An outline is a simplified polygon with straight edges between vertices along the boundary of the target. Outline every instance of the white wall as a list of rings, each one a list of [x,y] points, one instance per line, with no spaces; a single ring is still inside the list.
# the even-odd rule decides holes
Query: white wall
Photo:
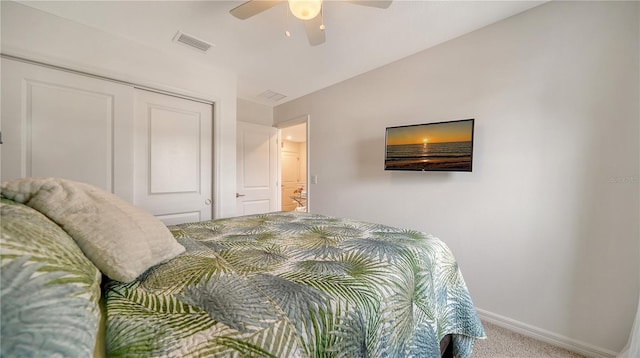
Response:
[[[309,113],[311,120],[310,175],[318,175],[318,184],[310,186],[314,212],[377,222],[425,231],[441,237],[455,252],[476,306],[491,317],[570,344],[592,354],[612,355],[622,349],[630,332],[639,292],[639,97],[639,2],[551,2],[431,49],[275,108],[274,123]],[[383,167],[385,126],[476,118],[474,168],[472,173],[384,172]]]
[[[241,122],[245,122],[268,126],[272,126],[273,122],[273,107],[266,105],[243,99],[239,98],[237,100],[237,120]]]
[[[152,49],[126,39],[117,37],[103,32],[14,2],[1,1],[1,49],[2,53],[17,56],[99,75],[202,98],[215,102],[214,113],[214,198],[217,217],[235,216],[235,174],[236,90],[236,75],[224,70],[208,67]]]

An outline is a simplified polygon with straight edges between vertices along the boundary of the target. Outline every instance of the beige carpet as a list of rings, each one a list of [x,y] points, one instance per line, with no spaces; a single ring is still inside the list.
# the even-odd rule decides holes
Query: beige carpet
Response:
[[[548,357],[557,358],[586,358],[579,354],[571,352],[565,349],[553,346],[505,329],[487,322],[482,321],[487,337],[485,340],[477,340],[474,347],[472,357],[477,358],[544,358]]]

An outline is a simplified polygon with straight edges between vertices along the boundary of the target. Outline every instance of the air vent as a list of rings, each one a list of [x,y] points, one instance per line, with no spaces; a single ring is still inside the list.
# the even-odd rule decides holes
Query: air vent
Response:
[[[176,42],[183,44],[196,49],[203,52],[207,52],[213,45],[202,40],[196,38],[190,35],[185,34],[179,31],[176,35],[173,40]]]
[[[265,99],[272,102],[277,102],[287,97],[287,96],[270,90],[266,90],[266,91],[258,95],[258,97]]]

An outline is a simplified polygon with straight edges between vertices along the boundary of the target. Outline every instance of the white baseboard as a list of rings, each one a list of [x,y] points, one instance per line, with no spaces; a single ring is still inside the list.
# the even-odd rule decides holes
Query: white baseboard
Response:
[[[480,319],[504,328],[549,344],[560,347],[591,358],[614,358],[619,353],[599,347],[567,337],[536,327],[493,313],[477,308],[476,310]]]

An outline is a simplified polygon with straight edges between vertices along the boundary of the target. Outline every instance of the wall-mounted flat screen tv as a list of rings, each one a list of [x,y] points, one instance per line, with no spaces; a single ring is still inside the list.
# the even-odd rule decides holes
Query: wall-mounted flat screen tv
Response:
[[[453,171],[472,172],[474,119],[461,120],[392,127],[386,128],[385,170],[424,171]]]

